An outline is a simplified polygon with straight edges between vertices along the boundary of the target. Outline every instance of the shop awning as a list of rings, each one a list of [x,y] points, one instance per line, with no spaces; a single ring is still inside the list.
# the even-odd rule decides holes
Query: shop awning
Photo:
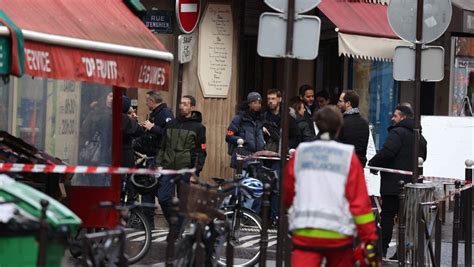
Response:
[[[25,57],[25,73],[32,76],[37,76],[55,79],[84,81],[126,87],[132,87],[163,90],[168,90],[170,77],[170,63],[173,59],[173,55],[167,51],[164,46],[128,8],[121,0],[83,0],[79,1],[61,0],[0,0],[0,9],[22,30],[25,43],[24,47]],[[0,35],[8,35],[10,31],[5,27],[0,25]]]
[[[392,30],[389,24],[387,14],[387,5],[345,0],[332,0],[321,2],[318,7],[324,15],[336,25],[338,33],[339,53],[345,56],[372,60],[392,60],[395,47],[401,45],[410,45],[410,43],[399,39]]]

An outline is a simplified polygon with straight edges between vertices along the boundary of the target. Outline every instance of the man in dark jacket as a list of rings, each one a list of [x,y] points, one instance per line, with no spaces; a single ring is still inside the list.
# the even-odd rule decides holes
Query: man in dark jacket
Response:
[[[354,145],[356,154],[364,168],[367,161],[366,154],[369,136],[369,126],[367,121],[361,117],[358,107],[359,103],[359,95],[354,91],[348,90],[342,92],[337,105],[343,113],[343,124],[339,134],[339,141],[342,143]]]
[[[148,156],[156,156],[165,130],[166,124],[173,119],[173,115],[171,111],[163,101],[162,95],[157,91],[147,91],[146,104],[150,111],[151,111],[146,121],[143,122],[142,125],[147,131],[148,135],[141,138],[152,138],[148,147],[146,143],[143,144],[144,153]]]
[[[264,134],[264,120],[261,115],[261,106],[262,98],[260,94],[256,92],[250,92],[247,97],[247,101],[248,109],[242,112],[237,112],[227,130],[225,141],[236,148],[238,139],[244,139],[244,149],[247,151],[252,153],[263,150],[265,145]],[[231,166],[232,168],[236,168],[236,149],[233,149],[232,153]]]
[[[196,105],[196,101],[194,97],[187,95],[181,98],[180,108],[180,113],[177,118],[168,122],[159,153],[157,159],[157,165],[166,169],[172,169],[177,170],[185,168],[196,168],[196,175],[197,177],[203,168],[207,154],[206,151],[206,129],[202,123],[202,116],[200,112],[195,111]],[[187,175],[180,177],[169,175],[165,175],[160,178],[160,187],[158,190],[158,199],[166,219],[169,224],[172,213],[172,201],[175,191],[175,183],[178,187],[179,192],[179,183],[183,182],[187,183],[197,178]],[[181,216],[176,230],[180,233],[183,220]]]
[[[314,91],[315,91],[313,87],[307,84],[305,84],[299,87],[299,95],[301,100],[303,101],[305,110],[304,117],[311,129],[312,133],[312,135],[316,135],[316,132],[314,128],[314,124],[313,119],[312,117],[315,110],[315,106],[314,101],[315,96]]]
[[[265,150],[268,150],[279,153],[280,132],[281,126],[281,108],[282,96],[280,91],[275,89],[269,89],[267,92],[267,108],[264,112],[264,116],[265,122],[264,126],[267,131],[264,131],[266,144]]]
[[[173,115],[171,111],[164,102],[161,93],[157,91],[151,90],[146,93],[146,104],[150,112],[146,121],[140,124],[146,129],[145,133],[134,141],[134,148],[137,152],[145,154],[149,157],[156,157],[160,147],[165,130],[166,124],[173,119]],[[145,214],[149,221],[152,228],[154,227],[154,208],[143,208]],[[154,204],[155,202],[155,197],[156,193],[152,193],[143,196],[143,202]],[[154,161],[153,159],[147,162],[147,166],[152,167],[154,166]]]
[[[413,171],[413,166],[414,130],[415,124],[413,111],[408,105],[398,105],[395,109],[392,118],[393,125],[388,128],[389,134],[382,148],[369,162],[369,166],[374,166],[409,171]],[[399,181],[402,180],[406,183],[411,182],[411,176],[385,172],[381,172],[381,183],[380,192],[382,199],[382,206],[381,219],[383,254],[385,256],[391,239],[395,216],[398,212],[399,206],[398,193],[399,195]],[[420,137],[420,152],[419,156],[426,160],[427,148],[427,143],[423,136]]]

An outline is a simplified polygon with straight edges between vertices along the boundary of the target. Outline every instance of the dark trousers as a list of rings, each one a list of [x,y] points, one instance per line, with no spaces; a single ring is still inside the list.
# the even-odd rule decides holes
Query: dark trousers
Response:
[[[399,208],[399,199],[397,195],[382,195],[381,216],[382,240],[382,251],[384,256],[386,255],[392,236],[394,221],[395,216],[398,214]]]
[[[155,195],[157,197],[162,210],[164,216],[169,226],[171,226],[172,208],[172,201],[177,189],[178,193],[178,199],[179,197],[179,186],[181,182],[189,183],[190,175],[184,175],[181,176],[177,175],[164,175],[159,178],[160,185],[156,194],[149,194],[143,196],[143,202],[148,203],[154,203],[155,199]],[[184,220],[184,216],[178,215],[177,234],[181,232]],[[149,219],[154,220],[154,209],[150,209],[145,212]]]

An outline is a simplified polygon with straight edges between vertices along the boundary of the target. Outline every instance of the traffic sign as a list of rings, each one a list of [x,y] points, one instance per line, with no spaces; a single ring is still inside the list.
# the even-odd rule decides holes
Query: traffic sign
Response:
[[[192,60],[194,44],[195,43],[195,39],[194,35],[190,34],[186,34],[182,35],[178,35],[178,59],[181,64],[189,62]]]
[[[279,13],[264,12],[260,17],[258,36],[257,51],[260,56],[265,57],[272,57],[279,58],[286,57],[286,34],[287,20],[286,15]],[[294,20],[293,51],[293,56],[298,59],[311,60],[315,59],[317,57],[319,44],[321,22],[319,18],[315,16],[301,15],[296,15]]]
[[[187,33],[192,33],[196,27],[198,23],[200,16],[200,0],[176,0],[176,15],[179,26],[182,32]]]
[[[295,13],[299,14],[300,13],[304,13],[309,11],[316,7],[321,1],[322,0],[295,0]],[[288,0],[264,0],[265,3],[273,9],[282,13],[286,13],[287,12],[288,4]]]
[[[444,48],[440,46],[422,46],[421,61],[421,81],[434,82],[441,81],[444,77]],[[408,46],[396,46],[393,62],[393,72],[394,80],[401,81],[415,81],[415,51],[414,47]]]
[[[433,41],[440,37],[445,32],[451,21],[452,11],[451,0],[424,0],[423,11],[423,22],[421,43],[428,43]],[[413,0],[409,1],[405,0],[391,0],[388,9],[388,17],[390,25],[395,33],[401,38],[414,43],[416,42],[416,32],[417,2],[419,1]]]

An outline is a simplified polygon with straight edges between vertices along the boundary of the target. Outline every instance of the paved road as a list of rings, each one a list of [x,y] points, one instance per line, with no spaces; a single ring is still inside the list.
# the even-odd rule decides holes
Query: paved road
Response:
[[[167,229],[164,228],[162,229],[153,230],[152,237],[152,244],[149,254],[136,266],[143,265],[147,265],[163,263],[165,262],[166,240],[166,236],[168,233]],[[260,236],[258,232],[254,234],[250,234],[245,236],[239,245],[239,247],[243,248],[246,250],[253,250],[258,249],[258,243],[260,240]],[[276,247],[277,239],[277,235],[275,230],[271,230],[269,234],[268,253],[267,260],[274,260],[275,256]],[[235,256],[238,257],[238,255]]]
[[[167,228],[162,217],[158,217],[156,221],[157,229],[152,232],[153,240],[151,249],[147,256],[140,262],[133,266],[164,266],[166,246],[166,240]],[[451,250],[452,252],[452,212],[448,212],[446,222],[442,228],[442,233],[441,266],[450,266],[452,261]],[[274,229],[269,235],[269,244],[267,262],[267,266],[275,266],[276,238],[276,232]],[[258,233],[256,233],[246,237],[246,238],[241,245],[247,249],[254,249],[254,248],[258,241]],[[76,259],[72,259],[68,253],[67,253],[64,258],[62,266],[79,266],[80,262]],[[464,244],[460,241],[459,248],[459,260],[458,262],[459,266],[464,266]],[[395,251],[395,242],[393,242],[393,246],[389,249],[388,255],[391,256]],[[383,266],[397,266],[397,264],[385,262]],[[394,233],[393,237],[396,237],[396,233]],[[141,238],[138,235],[137,238]]]

